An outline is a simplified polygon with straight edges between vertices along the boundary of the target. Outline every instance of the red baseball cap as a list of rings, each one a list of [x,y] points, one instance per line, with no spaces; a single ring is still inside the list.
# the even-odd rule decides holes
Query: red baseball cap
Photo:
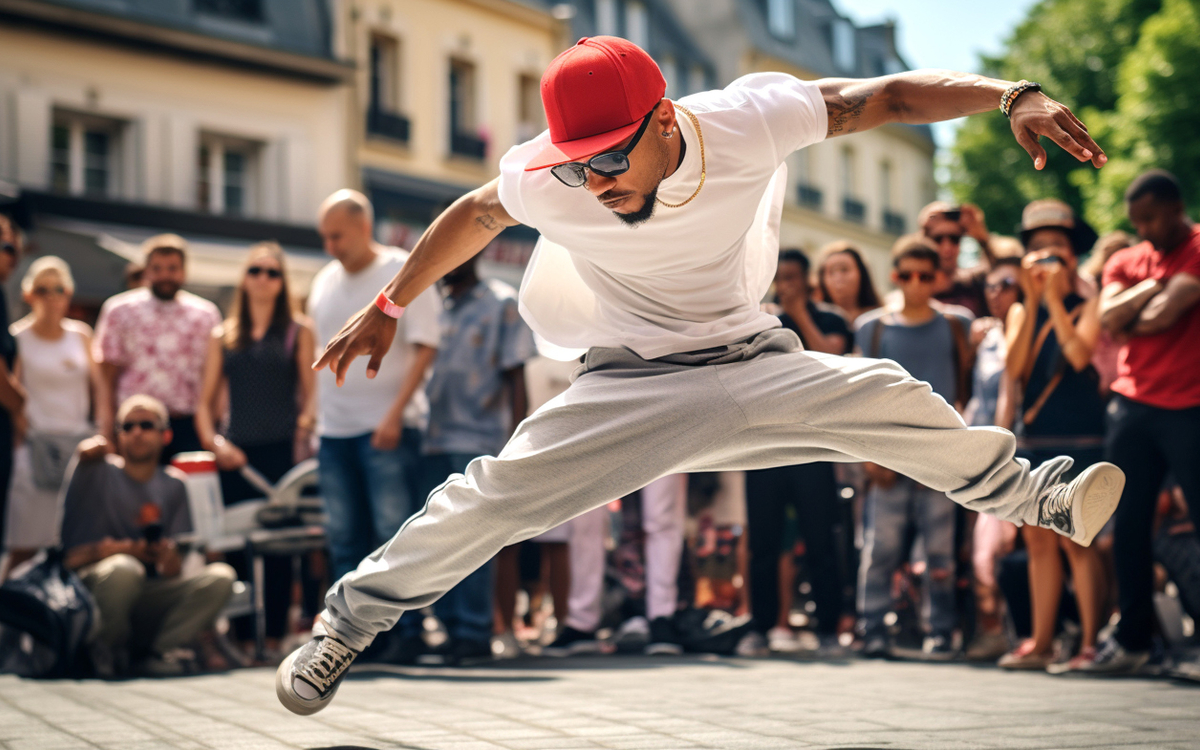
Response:
[[[609,149],[635,133],[641,122],[665,95],[666,83],[658,66],[644,50],[625,39],[608,36],[581,38],[577,44],[561,53],[550,63],[541,80],[541,95],[552,141],[526,165],[526,172],[586,158]]]

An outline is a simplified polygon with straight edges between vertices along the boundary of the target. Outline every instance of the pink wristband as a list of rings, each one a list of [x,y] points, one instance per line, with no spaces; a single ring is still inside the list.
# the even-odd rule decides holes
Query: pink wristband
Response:
[[[403,314],[405,308],[397,305],[390,300],[382,290],[375,300],[375,305],[385,314],[392,318],[397,319]]]

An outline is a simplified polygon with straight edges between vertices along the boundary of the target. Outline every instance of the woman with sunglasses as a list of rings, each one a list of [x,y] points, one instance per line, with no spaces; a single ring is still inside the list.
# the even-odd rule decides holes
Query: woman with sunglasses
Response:
[[[1021,237],[1026,247],[1021,279],[1025,300],[1012,306],[1007,321],[1007,371],[1021,393],[1021,415],[1014,429],[1018,437],[1018,454],[1036,467],[1060,455],[1070,456],[1075,462],[1067,477],[1102,456],[1106,406],[1099,392],[1099,377],[1091,363],[1100,332],[1099,304],[1096,298],[1086,300],[1075,291],[1079,250],[1091,247],[1096,235],[1060,200],[1038,200],[1028,205],[1023,212]],[[1105,598],[1102,560],[1096,547],[1086,547],[1032,525],[1025,525],[1021,530],[1028,552],[1029,580],[1032,602],[1033,637],[1000,659],[999,666],[1010,669],[1046,669],[1054,673],[1086,669],[1094,659],[1096,639]],[[1054,664],[1053,642],[1063,587],[1062,552],[1069,560],[1082,629],[1080,652],[1066,663]]]
[[[315,376],[310,366],[314,356],[314,335],[307,321],[297,313],[289,292],[284,253],[278,243],[263,242],[251,247],[226,320],[215,330],[209,344],[200,401],[196,409],[196,426],[202,445],[216,455],[225,505],[262,496],[237,471],[249,464],[271,482],[277,482],[296,462],[298,447],[309,442],[315,422]],[[285,631],[291,592],[291,561],[285,558],[268,557],[266,571],[267,649],[274,650]],[[228,386],[228,427],[222,436],[215,426],[224,387]],[[245,561],[229,560],[236,568]]]
[[[33,261],[21,283],[23,298],[33,311],[11,326],[20,354],[13,372],[26,394],[25,409],[16,416],[16,432],[23,438],[15,453],[9,517],[8,538],[14,565],[38,549],[56,544],[58,537],[57,497],[69,461],[78,443],[96,433],[90,420],[93,393],[100,397],[98,366],[91,357],[91,327],[81,322],[67,318],[75,283],[68,265],[58,257],[46,256]]]

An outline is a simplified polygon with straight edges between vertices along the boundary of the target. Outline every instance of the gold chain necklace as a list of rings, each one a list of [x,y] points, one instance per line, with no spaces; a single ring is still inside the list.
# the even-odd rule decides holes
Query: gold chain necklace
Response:
[[[701,173],[699,183],[692,195],[682,202],[675,204],[671,204],[664,201],[660,198],[656,198],[656,202],[667,208],[679,208],[688,204],[697,196],[705,183],[706,173],[705,153],[703,137],[699,122],[694,114],[686,108],[677,104],[675,106],[686,114],[695,128],[697,133],[700,151],[701,165]],[[682,139],[682,131],[680,134]]]

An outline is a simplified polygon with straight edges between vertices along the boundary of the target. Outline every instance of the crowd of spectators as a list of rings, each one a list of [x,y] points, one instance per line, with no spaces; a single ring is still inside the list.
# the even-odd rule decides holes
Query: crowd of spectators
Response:
[[[409,613],[363,657],[391,663],[457,665],[527,653],[555,656],[635,650],[664,655],[705,648],[748,656],[807,651],[819,657],[992,661],[1005,669],[1128,674],[1162,661],[1196,617],[1200,468],[1200,232],[1188,219],[1176,179],[1155,169],[1130,184],[1125,201],[1137,238],[1118,231],[1100,238],[1062,201],[1041,199],[1026,206],[1017,238],[992,234],[979,207],[936,202],[921,210],[918,232],[899,238],[891,253],[891,293],[881,295],[858,248],[834,242],[812,259],[794,248],[781,251],[769,310],[814,353],[894,359],[977,426],[1010,428],[1018,437],[1018,456],[1032,464],[1075,461],[1066,477],[1099,460],[1113,460],[1128,476],[1125,494],[1105,532],[1086,549],[1049,531],[978,516],[886,466],[820,463],[744,472],[670,476],[499,554],[426,610]],[[496,455],[526,415],[567,388],[573,365],[540,357],[509,285],[482,278],[471,259],[409,305],[382,363],[357,363],[344,373],[310,370],[316,353],[392,278],[409,254],[375,241],[372,206],[362,194],[344,189],[326,199],[316,220],[331,261],[315,278],[304,309],[290,288],[285,251],[270,241],[249,248],[225,318],[213,303],[186,291],[188,243],[174,234],[150,238],[128,289],[105,302],[95,330],[67,316],[75,283],[67,263],[47,254],[26,265],[20,289],[30,314],[10,325],[0,304],[0,538],[6,543],[0,574],[18,574],[39,549],[59,546],[102,612],[90,649],[97,675],[176,674],[221,663],[213,628],[250,652],[252,622],[221,617],[236,581],[250,578],[252,562],[244,553],[189,552],[195,501],[171,458],[181,452],[209,451],[226,507],[262,496],[241,471],[249,466],[273,484],[307,458],[317,458],[326,523],[327,551],[263,559],[266,659],[279,656],[312,627],[321,592],[391,538],[437,486],[481,456]],[[19,266],[20,232],[0,216],[0,282]],[[979,250],[970,268],[961,259],[968,236]]]

